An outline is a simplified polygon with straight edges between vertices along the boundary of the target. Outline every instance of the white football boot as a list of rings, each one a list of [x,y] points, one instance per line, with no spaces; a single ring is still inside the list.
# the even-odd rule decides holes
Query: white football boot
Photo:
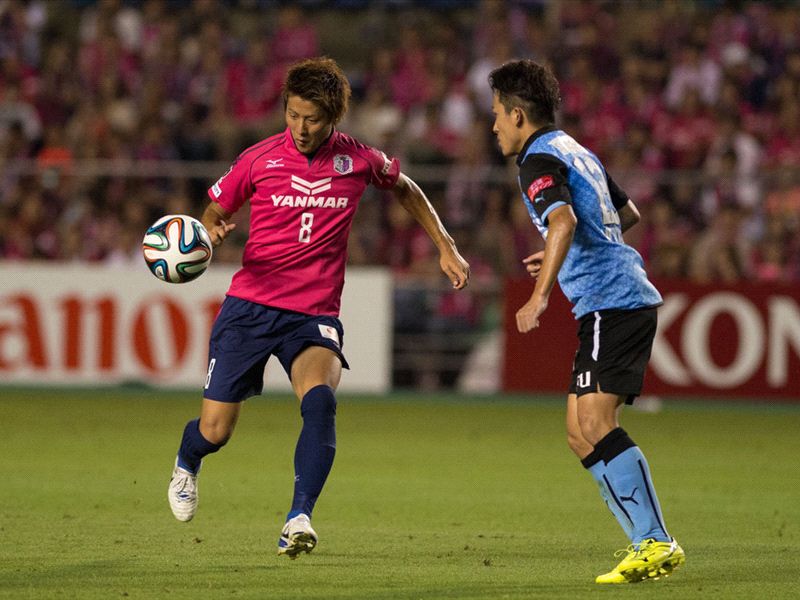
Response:
[[[198,502],[198,497],[197,476],[178,466],[177,459],[175,464],[168,488],[168,498],[171,510],[176,519],[183,522],[190,521],[195,514]]]
[[[283,528],[278,544],[278,555],[288,555],[291,559],[296,559],[301,552],[310,553],[314,548],[318,541],[318,537],[311,525],[309,517],[305,514],[301,514],[289,520],[288,520]]]

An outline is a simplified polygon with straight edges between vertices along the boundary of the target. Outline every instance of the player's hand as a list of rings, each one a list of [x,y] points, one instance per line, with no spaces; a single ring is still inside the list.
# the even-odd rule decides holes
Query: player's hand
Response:
[[[451,282],[455,289],[463,289],[468,285],[470,274],[470,269],[469,265],[463,257],[455,250],[441,254],[440,260],[440,266],[442,270]]]
[[[544,251],[542,250],[523,259],[522,261],[531,277],[537,279],[542,266],[544,255]]]
[[[228,236],[230,232],[236,228],[236,224],[227,224],[224,220],[220,220],[217,225],[211,228],[208,232],[214,247],[219,246]]]
[[[529,301],[518,310],[516,314],[517,328],[520,333],[526,333],[538,327],[540,315],[545,311],[548,305],[548,298],[537,295],[533,295]]]

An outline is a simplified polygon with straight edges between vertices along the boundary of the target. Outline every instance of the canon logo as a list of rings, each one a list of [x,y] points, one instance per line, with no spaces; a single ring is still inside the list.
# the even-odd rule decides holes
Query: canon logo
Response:
[[[774,389],[787,385],[789,377],[790,352],[800,357],[800,308],[794,297],[774,295],[766,299],[766,309],[761,309],[745,295],[728,291],[707,294],[693,303],[687,294],[677,293],[666,295],[664,304],[659,311],[659,326],[653,348],[651,366],[655,374],[664,382],[676,386],[684,387],[699,383],[712,388],[725,389],[734,388],[748,382],[764,365],[766,383]],[[734,357],[730,364],[720,365],[715,362],[710,347],[719,340],[711,339],[713,320],[726,314],[735,325],[738,342],[734,349]],[[673,345],[667,337],[682,317],[677,344]]]
[[[0,263],[0,279],[5,283],[0,290],[0,379],[4,384],[63,385],[97,386],[139,381],[159,387],[198,390],[203,384],[209,367],[208,346],[210,331],[236,268],[220,264],[200,280],[173,287],[153,277],[143,262],[126,267],[70,264]],[[387,345],[391,296],[390,275],[372,268],[367,270],[351,269],[344,294],[351,299],[343,308],[342,321],[359,324],[350,329],[350,351],[358,362],[375,366],[353,374],[344,384],[352,391],[387,392],[390,379],[390,344]],[[273,389],[292,390],[278,360],[267,366],[269,387]],[[323,335],[337,336],[326,329]]]
[[[44,299],[32,294],[3,295],[3,309],[0,313],[0,373],[8,374],[19,371],[58,372],[63,376],[89,374],[102,378],[106,375],[121,375],[130,365],[152,377],[174,377],[180,370],[198,371],[202,363],[191,364],[192,333],[199,329],[209,332],[220,304],[217,297],[197,306],[188,305],[166,296],[150,297],[134,304],[111,294],[94,297],[73,294]]]

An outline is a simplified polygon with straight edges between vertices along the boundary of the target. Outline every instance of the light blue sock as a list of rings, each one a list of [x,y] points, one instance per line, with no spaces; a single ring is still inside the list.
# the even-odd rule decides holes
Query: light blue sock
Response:
[[[612,498],[620,509],[628,514],[632,523],[631,541],[634,545],[651,538],[661,542],[672,541],[664,524],[664,520],[652,481],[647,461],[638,446],[631,446],[606,463],[603,479]]]
[[[597,483],[600,491],[601,496],[609,509],[629,539],[633,540],[633,523],[631,517],[627,512],[620,504],[618,500],[612,496],[605,479],[606,465],[602,460],[600,460],[588,468],[588,470]]]

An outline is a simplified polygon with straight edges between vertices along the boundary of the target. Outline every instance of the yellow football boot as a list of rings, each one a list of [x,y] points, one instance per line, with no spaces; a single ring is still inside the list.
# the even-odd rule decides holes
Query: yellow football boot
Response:
[[[647,539],[636,546],[632,545],[626,549],[615,552],[615,556],[626,554],[625,558],[611,571],[596,578],[596,584],[611,584],[634,583],[649,580],[656,580],[662,577],[668,577],[674,570],[685,562],[685,554],[683,550],[674,539],[670,542],[658,542],[652,539]]]

